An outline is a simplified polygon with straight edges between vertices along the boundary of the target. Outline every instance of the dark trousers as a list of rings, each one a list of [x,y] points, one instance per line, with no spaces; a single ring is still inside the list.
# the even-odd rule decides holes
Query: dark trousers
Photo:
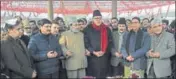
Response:
[[[67,74],[67,73],[66,69],[60,68],[59,73],[59,79],[68,79]]]
[[[124,76],[124,67],[122,63],[119,63],[118,66],[112,66],[112,76]]]
[[[63,56],[62,59],[58,60],[60,61],[59,66],[60,66],[59,69],[59,79],[68,79],[67,74],[67,72],[65,66],[65,60]]]
[[[88,57],[88,69],[87,67],[86,72],[87,76],[92,76],[98,78],[102,78],[100,79],[105,78],[108,76],[108,56],[106,55],[103,56],[99,57],[94,56]]]
[[[59,77],[59,71],[51,74],[41,75],[39,73],[38,78],[39,79],[58,79]]]

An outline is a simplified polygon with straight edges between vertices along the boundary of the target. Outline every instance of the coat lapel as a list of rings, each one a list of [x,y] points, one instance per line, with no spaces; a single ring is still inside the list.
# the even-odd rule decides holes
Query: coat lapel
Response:
[[[118,46],[119,42],[119,35],[118,31],[115,31],[113,34],[113,38],[116,51],[120,51],[118,50],[119,44]]]
[[[26,49],[26,45],[24,44],[25,43],[20,40],[20,42],[25,52],[24,52],[27,57],[29,62],[31,63],[30,58],[30,57],[27,47]]]
[[[20,49],[20,51],[24,53],[26,56],[29,62],[31,63],[30,60],[29,56],[30,57],[27,51],[26,52],[27,49],[24,44],[24,42],[23,44],[21,40],[18,41],[21,42],[22,46],[21,46],[17,43],[18,42],[12,39],[14,38],[10,37],[9,40],[10,38],[11,43],[13,46],[12,47],[15,52],[17,50],[15,49]],[[23,48],[22,49],[22,47],[23,47]]]
[[[154,36],[154,39],[152,41],[152,47],[154,50],[155,52],[158,48],[159,50],[161,45],[164,41],[164,36],[165,32],[164,30],[159,38],[158,36],[158,40],[156,36]],[[157,40],[158,44],[156,42]]]

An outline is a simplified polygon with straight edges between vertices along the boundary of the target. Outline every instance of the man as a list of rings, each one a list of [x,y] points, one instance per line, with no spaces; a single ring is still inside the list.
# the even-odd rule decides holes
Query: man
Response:
[[[30,39],[31,34],[32,36],[32,31],[30,25],[29,27],[29,23],[28,19],[23,19],[25,20],[22,20],[23,29],[24,29],[23,33],[20,34],[22,34],[20,38],[25,44],[27,47]]]
[[[117,25],[118,23],[118,19],[115,17],[114,16],[111,20],[111,30],[116,29],[118,29]]]
[[[32,36],[38,33],[39,31],[39,29],[38,28],[35,20],[30,20],[29,22],[29,26],[30,26],[32,31],[32,35],[30,36]]]
[[[66,60],[66,66],[67,74],[68,78],[78,78],[76,79],[84,77],[86,75],[85,70],[85,69],[87,66],[87,59],[85,53],[86,52],[84,44],[84,35],[79,31],[80,27],[77,22],[73,22],[71,25],[71,29],[69,31],[63,32],[62,36],[61,37],[60,41],[59,41],[62,46],[62,48],[64,52],[63,52],[66,57],[67,57]]]
[[[155,35],[151,36],[151,47],[149,51],[147,53],[148,61],[148,65],[147,72],[148,78],[169,78],[167,77],[171,75],[171,66],[170,57],[174,55],[175,53],[175,42],[173,34],[170,33],[165,31],[164,28],[163,26],[162,28],[162,24],[160,19],[156,19],[152,21],[152,25],[151,26],[154,34]]]
[[[148,18],[144,18],[142,21],[141,25],[142,24],[141,28],[142,26],[141,30],[142,28],[142,31],[147,32],[147,28],[150,26],[150,22]]]
[[[67,30],[67,28],[63,19],[64,18],[58,17],[57,17],[53,20],[56,21],[59,25],[60,27],[61,25],[60,29],[60,33],[61,33]]]
[[[127,28],[132,22],[131,19],[126,19]]]
[[[32,34],[32,30],[30,24],[29,25],[30,21],[28,19],[24,19],[23,21],[22,19],[22,23],[24,28],[24,35],[26,35],[30,37]]]
[[[87,19],[86,18],[82,18],[82,19],[84,22],[85,28],[87,24]]]
[[[162,21],[162,25],[167,32],[169,28],[169,20],[163,19]]]
[[[79,27],[80,25],[80,31],[83,31],[85,27],[84,20],[83,19],[79,19],[77,20]]]
[[[59,58],[60,59],[59,62],[60,62],[59,65],[59,78],[67,79],[67,76],[65,66],[65,56],[62,54],[64,53],[62,53]],[[55,36],[57,39],[58,40],[60,40],[61,35],[59,31],[60,26],[59,26],[58,22],[54,21],[53,20],[51,27],[51,34]]]
[[[8,36],[2,41],[1,42],[1,53],[3,58],[2,58],[5,64],[10,72],[10,77],[13,78],[23,79],[26,78],[35,78],[37,74],[35,70],[32,67],[32,62],[30,57],[31,57],[28,50],[25,45],[19,38],[21,35],[22,30],[22,26],[19,21],[16,21],[19,19],[11,19],[6,22],[5,28],[8,32]]]
[[[55,21],[53,21],[51,27],[51,34],[55,36],[59,39],[60,37],[59,28],[60,28],[59,24]]]
[[[151,42],[149,34],[146,33],[148,32],[145,32],[141,31],[140,26],[140,18],[136,17],[135,17],[133,18],[132,19],[132,25],[128,26],[132,29],[130,31],[124,34],[123,43],[121,48],[121,52],[123,57],[125,60],[125,78],[144,78],[144,70],[146,69],[145,65],[146,61],[145,53],[146,55],[146,53],[149,49],[150,45],[150,40]]]
[[[9,78],[9,72],[6,66],[5,65],[4,60],[3,62],[3,57],[1,55],[2,55],[0,50],[0,77],[0,78],[5,79]],[[8,35],[7,31],[4,29],[5,23],[2,27],[1,25],[1,32],[0,41],[2,41],[6,39]]]
[[[114,45],[112,51],[111,50],[112,55],[111,60],[111,64],[113,68],[112,69],[113,73],[113,77],[118,78],[122,78],[123,76],[124,71],[123,73],[124,70],[123,69],[122,55],[120,51],[121,46],[123,41],[123,36],[126,31],[126,23],[125,18],[120,18],[118,25],[115,26],[117,27],[113,26],[113,28],[114,28],[112,33],[113,39],[113,43]]]
[[[105,78],[107,76],[108,72],[108,68],[110,64],[109,62],[110,58],[110,50],[112,43],[112,38],[111,31],[102,21],[102,16],[99,10],[94,10],[93,15],[93,21],[89,24],[88,25],[84,30],[84,40],[86,49],[92,54],[89,56],[88,57],[88,65],[87,74],[88,76],[92,76],[98,78]]]
[[[33,58],[35,63],[38,75],[38,78],[44,78],[53,79],[58,78],[59,66],[59,62],[58,57],[60,56],[61,52],[62,52],[60,47],[57,41],[57,38],[51,34],[50,35],[51,31],[51,22],[47,19],[42,19],[38,21],[39,29],[40,27],[40,32],[31,37],[28,47],[31,52]]]

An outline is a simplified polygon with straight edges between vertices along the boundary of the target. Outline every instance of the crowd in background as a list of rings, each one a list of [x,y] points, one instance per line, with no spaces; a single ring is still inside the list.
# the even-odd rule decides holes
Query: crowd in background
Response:
[[[130,19],[112,17],[109,21],[103,21],[101,13],[99,10],[94,10],[92,19],[89,23],[86,18],[82,18],[72,21],[67,27],[62,17],[57,17],[51,21],[45,18],[37,21],[29,19],[24,19],[18,16],[5,22],[5,26],[1,27],[1,53],[0,51],[1,59],[1,77],[3,78],[7,77],[14,78],[47,78],[52,79],[57,78],[61,78],[65,79],[70,78],[122,78],[175,78],[176,72],[176,68],[175,41],[176,37],[175,30],[175,19],[170,24],[168,20],[154,17],[152,18],[146,18],[134,17]]]

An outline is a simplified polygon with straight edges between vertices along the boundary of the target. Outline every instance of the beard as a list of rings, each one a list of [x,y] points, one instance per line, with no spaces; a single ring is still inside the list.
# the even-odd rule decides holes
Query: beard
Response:
[[[74,32],[79,32],[80,30],[73,28],[71,28],[71,31]]]

